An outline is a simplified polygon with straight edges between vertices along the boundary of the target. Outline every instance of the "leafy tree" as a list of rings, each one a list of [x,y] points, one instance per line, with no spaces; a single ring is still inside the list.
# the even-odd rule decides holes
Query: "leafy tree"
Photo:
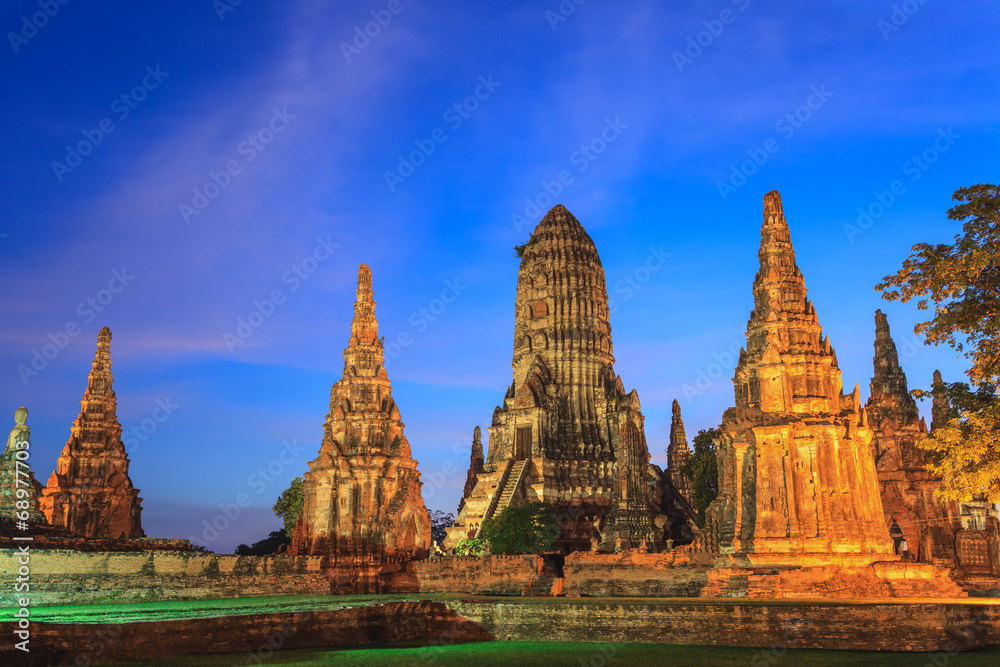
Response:
[[[485,540],[481,538],[468,538],[461,541],[455,546],[454,550],[455,556],[482,556],[489,552],[489,543]]]
[[[235,555],[249,555],[253,556],[266,555],[278,553],[281,547],[290,543],[290,539],[286,534],[285,530],[279,530],[270,532],[268,537],[255,543],[251,546],[244,544],[239,545],[235,550]]]
[[[487,519],[482,522],[478,536],[489,543],[491,553],[508,555],[546,552],[551,550],[559,533],[559,521],[553,509],[548,503],[535,502],[526,505],[508,506],[499,515]]]
[[[436,510],[431,513],[431,533],[432,539],[441,545],[447,536],[446,529],[454,524],[455,518],[454,514],[445,512],[440,510]]]
[[[877,287],[885,300],[907,302],[916,297],[918,310],[928,310],[930,303],[934,304],[934,318],[916,325],[915,333],[924,335],[926,344],[947,344],[970,360],[968,375],[975,389],[963,383],[937,383],[932,391],[914,390],[914,395],[923,398],[929,394],[948,399],[952,406],[946,422],[916,443],[931,453],[932,462],[927,468],[943,478],[936,494],[945,499],[967,501],[979,493],[994,503],[1000,501],[1000,450],[997,443],[1000,435],[1000,401],[997,394],[1000,374],[1000,259],[1000,185],[978,184],[955,191],[953,199],[960,203],[948,211],[947,218],[963,222],[962,234],[956,235],[954,244],[916,244],[898,272],[885,278]]]
[[[928,310],[930,301],[934,301],[934,318],[916,325],[915,334],[925,334],[927,344],[947,343],[970,360],[969,377],[974,384],[995,383],[1000,376],[1000,321],[997,316],[1000,306],[1000,185],[980,184],[955,191],[953,199],[961,203],[947,212],[948,219],[963,221],[963,234],[955,236],[954,245],[917,243],[912,248],[913,252],[896,274],[887,276],[876,287],[886,300],[907,302],[916,297],[918,310]]]
[[[697,513],[696,522],[699,527],[703,527],[706,519],[705,513],[709,504],[718,496],[718,469],[716,451],[716,447],[713,441],[721,436],[721,431],[715,428],[704,430],[700,430],[693,440],[693,451],[681,467],[680,472],[690,480],[692,503]]]
[[[300,475],[292,481],[290,487],[281,493],[272,508],[275,515],[283,520],[285,534],[290,538],[303,507],[304,497],[303,489],[304,479]]]

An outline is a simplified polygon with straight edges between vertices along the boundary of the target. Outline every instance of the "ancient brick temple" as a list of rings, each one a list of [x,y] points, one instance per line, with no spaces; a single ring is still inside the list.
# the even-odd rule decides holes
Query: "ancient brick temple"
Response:
[[[903,537],[907,542],[909,556],[920,562],[931,562],[950,567],[958,567],[955,549],[955,535],[962,527],[960,508],[956,502],[939,500],[933,495],[941,480],[925,469],[929,459],[927,451],[916,446],[916,441],[927,433],[925,422],[920,416],[916,402],[909,392],[905,375],[900,367],[896,345],[891,337],[886,315],[876,310],[875,319],[876,331],[870,397],[866,407],[874,437],[872,443],[885,518],[897,552]]]
[[[470,457],[470,463],[467,475],[467,479],[463,491],[463,496],[458,509],[460,514],[466,501],[471,495],[475,488],[479,475],[485,472],[485,459],[481,436],[481,428],[477,425],[474,430],[474,434]]]
[[[857,387],[851,394],[843,395],[841,375],[834,350],[819,325],[816,309],[807,297],[803,275],[798,268],[779,194],[774,190],[764,196],[764,216],[759,253],[760,268],[753,285],[754,305],[747,327],[747,348],[741,351],[734,379],[736,406],[725,411],[719,448],[720,491],[709,510],[704,539],[726,554],[826,554],[891,555],[894,549],[886,528],[870,444],[873,436]]]
[[[97,350],[81,405],[81,411],[71,429],[71,435],[57,462],[57,467],[50,477],[41,500],[41,508],[50,524],[86,538],[133,539],[145,537],[141,526],[141,500],[129,477],[129,461],[121,436],[122,428],[117,417],[117,401],[113,386],[110,354],[111,330],[105,326],[99,333]]]
[[[345,365],[342,378],[332,386],[330,404],[318,457],[309,463],[309,470],[305,475],[303,508],[294,531],[290,552],[297,554],[329,554],[336,564],[365,563],[380,564],[387,558],[425,557],[431,545],[431,522],[421,494],[420,476],[408,442],[385,368],[383,343],[378,334],[371,270],[363,263],[359,268],[356,299],[349,343],[344,352]]]
[[[674,486],[687,502],[691,502],[690,480],[679,471],[690,455],[690,449],[688,444],[680,406],[677,400],[674,400],[672,406],[672,418],[669,443],[667,451],[667,473]]]
[[[650,464],[638,394],[624,391],[622,380],[615,372],[604,271],[594,243],[577,219],[562,206],[556,206],[539,222],[523,250],[517,279],[513,355],[513,382],[491,420],[487,461],[444,544],[450,548],[463,538],[475,536],[482,521],[512,504],[540,501],[550,503],[561,518],[560,550],[591,549],[592,540],[600,540],[601,550],[637,547],[644,541],[652,550],[667,537],[679,540],[692,537],[686,517],[674,523],[668,512],[684,513],[676,489]],[[676,527],[683,535],[669,535]]]

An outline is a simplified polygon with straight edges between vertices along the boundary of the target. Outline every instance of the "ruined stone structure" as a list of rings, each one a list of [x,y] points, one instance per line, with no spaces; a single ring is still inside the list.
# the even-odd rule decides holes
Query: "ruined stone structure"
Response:
[[[310,462],[304,485],[304,504],[295,529],[289,553],[327,555],[338,569],[336,575],[346,588],[355,584],[358,577],[377,578],[383,564],[426,556],[431,545],[431,522],[421,494],[422,483],[404,429],[384,365],[384,348],[378,332],[370,268],[364,264],[359,267],[356,299],[349,343],[344,352],[345,365],[342,378],[332,386],[330,404],[318,457]],[[371,585],[353,589],[378,592],[377,581]],[[358,572],[345,574],[343,569],[357,567]]]
[[[514,379],[502,402],[493,413],[486,464],[444,544],[448,549],[464,538],[475,536],[482,521],[514,503],[547,501],[561,518],[561,532],[555,548],[565,551],[590,549],[592,539],[600,539],[601,550],[638,547],[644,539],[650,549],[656,548],[675,525],[668,517],[669,510],[683,513],[677,492],[657,468],[652,473],[637,391],[626,392],[620,377],[615,372],[604,271],[594,243],[577,219],[562,206],[556,206],[538,223],[523,251],[517,281],[512,369]],[[683,519],[679,525],[686,533],[668,536],[674,540],[691,539],[690,523]]]
[[[905,468],[907,484],[899,494],[908,500],[907,508],[911,510],[911,516],[899,524],[901,534],[908,538],[908,546],[913,550],[912,531],[917,529],[919,537],[917,557],[951,567],[955,577],[968,589],[1000,589],[1000,526],[994,506],[981,496],[976,496],[969,502],[942,501],[935,496],[926,499],[927,488],[935,489],[939,481],[923,468],[929,458],[923,450],[918,449],[910,454],[911,468]],[[951,409],[944,394],[936,391],[933,399],[931,431],[945,425],[949,418]],[[943,381],[938,370],[932,375],[935,388]],[[905,515],[902,507],[898,513]]]
[[[117,401],[113,386],[110,354],[111,330],[105,326],[99,333],[97,350],[81,405],[81,411],[72,427],[70,437],[43,492],[41,508],[50,524],[86,538],[111,539],[133,539],[145,537],[141,526],[141,499],[129,476],[129,461],[121,436],[122,428],[117,417]]]
[[[484,464],[485,460],[483,447],[481,439],[481,429],[478,425],[475,427],[470,459],[470,465],[467,474],[467,479],[463,491],[463,496],[458,508],[459,514],[465,504],[466,500],[470,497],[475,488],[479,475],[485,472]]]
[[[906,377],[900,366],[896,346],[891,336],[886,316],[880,310],[875,313],[876,334],[870,397],[866,407],[874,437],[872,442],[886,525],[890,527],[897,554],[902,538],[906,539],[910,558],[951,568],[958,567],[955,549],[955,535],[962,527],[960,508],[956,502],[939,500],[933,495],[941,480],[925,469],[929,459],[926,451],[916,446],[916,441],[927,433],[925,422],[920,416],[916,402],[909,393]]]
[[[43,524],[47,521],[40,509],[39,502],[44,488],[36,480],[30,468],[30,428],[26,423],[28,412],[24,406],[15,411],[15,426],[10,432],[0,459],[0,520],[9,521],[26,521],[32,524]]]
[[[677,400],[674,400],[672,406],[672,418],[669,443],[667,451],[667,473],[674,486],[687,502],[691,504],[691,495],[690,480],[681,473],[680,469],[686,461],[690,454],[690,450],[687,439],[680,406]]]
[[[893,549],[886,529],[870,445],[873,435],[857,388],[849,395],[842,394],[842,381],[834,350],[819,325],[816,310],[807,297],[803,275],[798,268],[779,194],[774,190],[765,195],[759,270],[753,285],[754,307],[747,325],[747,348],[741,351],[734,379],[736,406],[725,411],[719,448],[720,492],[709,509],[704,540],[723,553],[858,555],[862,558],[891,556]]]

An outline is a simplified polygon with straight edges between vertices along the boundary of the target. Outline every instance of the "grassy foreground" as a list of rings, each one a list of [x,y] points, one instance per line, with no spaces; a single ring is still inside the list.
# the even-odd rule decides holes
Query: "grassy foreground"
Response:
[[[302,649],[263,654],[180,656],[168,659],[113,664],[118,667],[183,665],[193,667],[215,667],[241,665],[276,665],[302,667],[315,665],[409,667],[473,667],[511,667],[517,665],[541,665],[545,667],[615,667],[659,667],[676,664],[692,667],[744,666],[759,667],[797,666],[801,665],[923,667],[964,667],[1000,664],[1000,649],[982,650],[951,655],[945,654],[763,649],[651,644],[635,644],[495,641],[439,647],[426,644],[358,649]]]

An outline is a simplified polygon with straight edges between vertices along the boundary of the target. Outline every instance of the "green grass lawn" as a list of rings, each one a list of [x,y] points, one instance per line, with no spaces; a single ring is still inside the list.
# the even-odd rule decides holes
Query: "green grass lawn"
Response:
[[[541,642],[502,642],[498,641],[429,648],[425,643],[415,645],[343,650],[339,649],[307,649],[283,651],[261,656],[261,661],[251,660],[249,654],[233,655],[180,656],[168,659],[114,664],[122,667],[183,665],[193,667],[213,667],[256,664],[304,667],[314,665],[410,667],[512,667],[518,665],[540,665],[544,667],[622,666],[629,667],[680,665],[687,667],[717,667],[721,666],[770,667],[807,665],[913,667],[966,667],[982,665],[1000,665],[1000,650],[981,650],[953,655],[917,653],[908,654],[847,651],[784,650],[651,644],[632,644]]]

